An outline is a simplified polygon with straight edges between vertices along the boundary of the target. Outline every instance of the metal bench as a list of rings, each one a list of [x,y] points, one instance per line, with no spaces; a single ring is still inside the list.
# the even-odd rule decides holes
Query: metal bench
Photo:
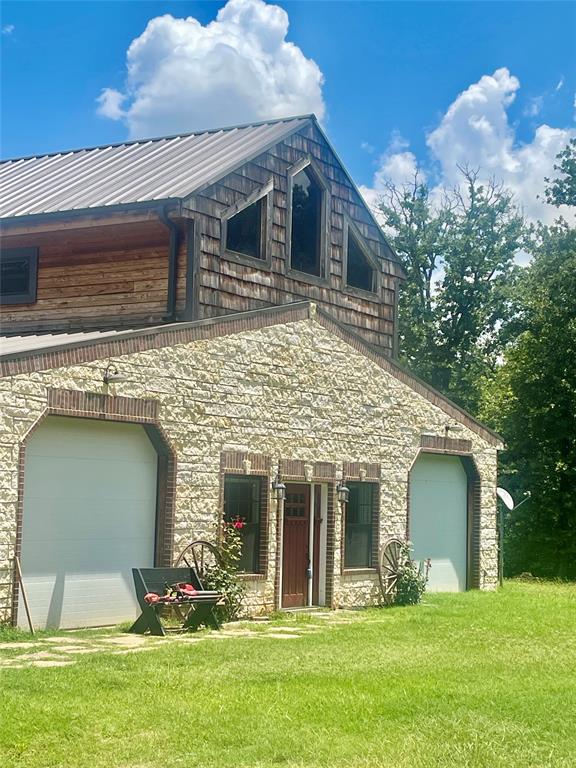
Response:
[[[172,631],[196,631],[202,624],[218,630],[220,626],[214,608],[222,598],[222,594],[216,591],[205,590],[194,568],[186,567],[160,567],[158,568],[132,568],[137,600],[142,611],[128,632],[143,634],[149,631],[152,635],[165,636],[169,630],[162,624],[162,615],[167,605],[176,609],[182,623]],[[183,597],[169,603],[150,603],[145,600],[145,595],[149,593],[165,594],[166,586],[179,583],[189,583],[198,591],[192,596]]]

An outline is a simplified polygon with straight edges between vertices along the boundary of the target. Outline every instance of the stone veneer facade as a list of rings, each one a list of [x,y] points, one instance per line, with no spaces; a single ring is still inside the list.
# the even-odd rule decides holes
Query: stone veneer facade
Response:
[[[246,453],[267,457],[262,465],[269,474],[280,460],[297,460],[315,466],[334,467],[333,481],[346,461],[378,465],[381,485],[379,536],[406,535],[409,471],[423,445],[423,433],[436,436],[436,444],[446,446],[446,424],[459,424],[458,437],[471,448],[469,461],[477,468],[477,572],[472,583],[486,590],[497,584],[496,483],[498,438],[473,420],[365,346],[307,303],[296,310],[285,308],[263,312],[260,320],[240,324],[232,317],[202,326],[208,329],[185,341],[160,329],[150,348],[111,356],[105,345],[92,345],[79,352],[85,362],[75,362],[71,351],[69,363],[55,366],[48,359],[16,368],[27,372],[10,374],[6,367],[0,385],[0,567],[5,567],[15,548],[22,491],[21,445],[46,413],[67,411],[50,409],[58,390],[105,395],[108,402],[152,401],[152,411],[127,408],[128,419],[157,424],[175,457],[174,508],[174,520],[169,543],[175,553],[193,538],[213,537],[221,514],[222,456]],[[333,607],[368,604],[378,600],[377,571],[344,572],[341,566],[341,512],[331,483],[328,487],[333,501],[333,555],[328,560],[332,588],[329,602]],[[277,547],[277,502],[270,498],[267,535],[268,565],[265,576],[248,579],[247,612],[260,613],[274,608]],[[102,373],[111,360],[126,379],[105,386]],[[78,416],[103,417],[98,412],[88,413],[69,407]],[[0,595],[0,606],[9,604],[7,593]],[[253,462],[243,470],[258,471]]]

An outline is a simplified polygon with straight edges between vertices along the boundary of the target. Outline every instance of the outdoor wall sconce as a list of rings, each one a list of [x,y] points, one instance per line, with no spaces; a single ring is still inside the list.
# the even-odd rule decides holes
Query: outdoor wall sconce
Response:
[[[109,385],[111,383],[126,380],[126,377],[120,373],[116,365],[112,363],[109,363],[104,372],[103,377],[103,381],[105,385]]]
[[[344,477],[337,485],[336,489],[337,493],[338,500],[342,506],[348,502],[350,490],[345,483]]]
[[[271,486],[274,493],[277,501],[284,501],[286,494],[286,486],[282,481],[280,469],[280,465],[278,465],[277,473],[273,481]]]

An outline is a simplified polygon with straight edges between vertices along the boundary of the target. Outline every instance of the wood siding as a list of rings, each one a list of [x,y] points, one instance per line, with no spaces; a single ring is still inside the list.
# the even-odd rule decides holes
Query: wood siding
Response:
[[[161,322],[166,314],[168,267],[168,229],[157,220],[109,226],[89,226],[50,232],[36,231],[32,234],[4,235],[1,247],[18,248],[32,245],[39,248],[37,301],[32,304],[9,305],[1,307],[2,332],[23,333],[39,331],[61,331],[94,328],[123,327]]]
[[[394,323],[397,286],[402,273],[398,265],[394,262],[381,234],[333,153],[315,127],[311,123],[299,132],[190,199],[187,206],[198,227],[197,249],[195,318],[199,319],[268,306],[284,304],[304,299],[312,300],[367,341],[392,355],[394,350]],[[297,275],[290,271],[287,257],[286,226],[288,213],[287,174],[290,167],[310,156],[328,184],[330,195],[330,210],[327,274],[326,281]],[[226,208],[241,201],[272,179],[274,187],[270,270],[257,264],[252,266],[221,256],[221,217]],[[371,251],[382,263],[381,288],[377,296],[343,286],[343,246],[345,214],[353,222]]]

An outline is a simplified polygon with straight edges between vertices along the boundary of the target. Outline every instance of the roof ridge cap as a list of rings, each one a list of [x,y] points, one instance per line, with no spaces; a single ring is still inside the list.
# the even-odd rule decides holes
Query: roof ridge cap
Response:
[[[312,113],[265,120],[198,130],[158,136],[154,136],[102,144],[43,153],[39,153],[0,159],[0,166],[21,161],[76,154],[112,148],[180,139],[206,134],[237,130],[299,120],[312,119],[317,122],[317,117]]]

